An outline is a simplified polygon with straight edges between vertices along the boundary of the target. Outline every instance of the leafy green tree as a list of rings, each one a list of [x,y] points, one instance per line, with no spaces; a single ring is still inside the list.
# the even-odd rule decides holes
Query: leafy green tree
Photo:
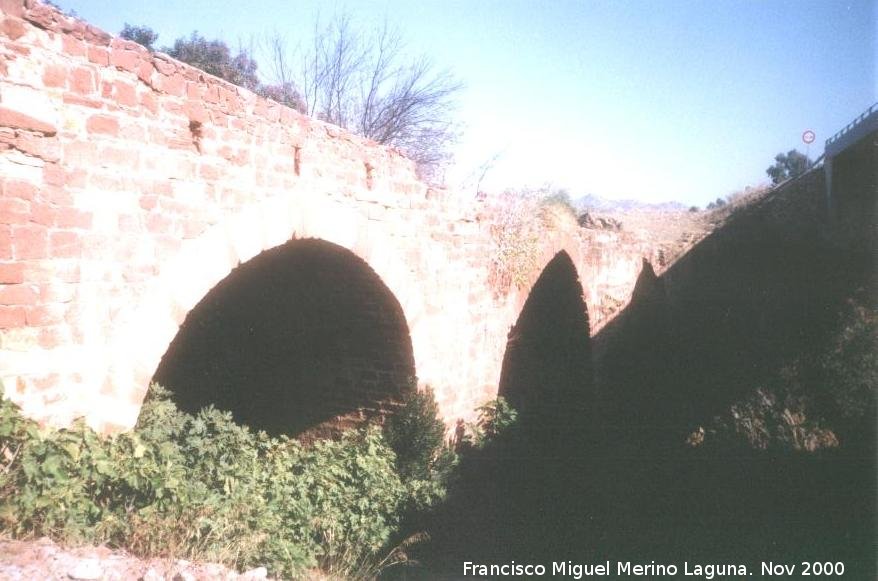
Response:
[[[256,92],[262,96],[294,109],[302,113],[306,112],[304,100],[294,84],[289,82],[266,85],[261,85]]]
[[[811,167],[812,163],[810,159],[805,155],[794,149],[786,153],[780,153],[775,156],[775,164],[767,168],[766,172],[774,184],[778,184],[788,179],[796,177],[804,173]]]
[[[178,38],[172,47],[165,48],[165,52],[175,58],[198,68],[206,72],[253,91],[257,91],[261,86],[257,74],[257,64],[248,51],[241,49],[235,56],[224,41],[218,39],[208,40],[194,30],[188,38]]]
[[[131,25],[126,22],[123,27],[120,33],[120,37],[124,39],[136,42],[151,51],[155,50],[154,44],[157,40],[159,35],[149,27],[140,25]]]

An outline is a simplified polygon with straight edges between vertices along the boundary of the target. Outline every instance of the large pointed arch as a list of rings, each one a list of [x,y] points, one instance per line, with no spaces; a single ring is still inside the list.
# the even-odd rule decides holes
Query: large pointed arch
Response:
[[[559,407],[578,408],[589,398],[591,383],[591,356],[588,314],[576,268],[568,253],[562,249],[549,261],[534,284],[510,333],[502,365],[499,394],[508,400],[512,406],[524,413],[531,413],[549,408],[557,412]]]
[[[412,385],[415,372],[408,327],[397,299],[365,261],[340,246],[317,239],[299,239],[265,251],[232,271],[191,310],[155,372],[154,381],[172,390],[180,409],[192,413],[210,405],[231,412],[238,422],[277,435],[325,434],[388,411]]]
[[[137,305],[126,309],[114,322],[109,347],[111,353],[105,383],[114,386],[114,393],[122,400],[113,406],[113,417],[102,418],[106,423],[133,426],[148,387],[162,358],[187,316],[205,296],[235,269],[260,254],[296,240],[316,238],[346,250],[366,263],[398,302],[410,332],[415,363],[426,357],[429,347],[429,335],[420,323],[424,309],[423,290],[407,268],[393,239],[380,228],[373,227],[369,218],[329,194],[279,194],[252,204],[210,228],[197,238],[184,241],[174,260],[163,265],[144,291]]]

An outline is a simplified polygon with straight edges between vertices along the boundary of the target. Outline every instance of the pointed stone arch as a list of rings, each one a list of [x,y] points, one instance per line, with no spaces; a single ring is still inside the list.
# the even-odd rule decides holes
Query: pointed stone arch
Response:
[[[187,315],[205,296],[235,269],[263,252],[300,239],[319,239],[349,251],[369,266],[397,300],[409,326],[416,368],[419,358],[426,358],[429,347],[427,332],[417,327],[423,308],[423,290],[408,270],[390,236],[380,228],[372,227],[367,216],[327,195],[280,194],[249,205],[210,228],[197,238],[183,242],[178,253],[170,262],[162,265],[136,304],[119,313],[110,331],[109,358],[104,373],[104,383],[110,393],[99,394],[103,401],[110,397],[116,401],[111,405],[101,404],[111,416],[92,419],[97,423],[127,427],[134,424],[151,378]]]
[[[575,264],[566,250],[559,250],[545,266],[533,285],[510,332],[503,360],[498,394],[509,400],[512,406],[525,413],[533,413],[548,407],[557,411],[559,405],[570,406],[581,404],[591,387],[591,356],[588,313]]]

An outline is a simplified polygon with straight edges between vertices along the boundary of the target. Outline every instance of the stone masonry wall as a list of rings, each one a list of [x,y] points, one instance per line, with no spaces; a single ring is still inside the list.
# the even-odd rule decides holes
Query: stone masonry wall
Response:
[[[129,428],[135,421],[148,383],[188,312],[239,264],[295,238],[320,238],[348,249],[367,262],[399,301],[409,327],[419,383],[433,385],[446,422],[472,418],[474,407],[495,395],[508,334],[529,289],[515,289],[497,299],[488,284],[489,228],[470,205],[418,181],[412,163],[394,151],[295,112],[163,55],[115,37],[32,0],[0,0],[0,376],[7,396],[22,405],[25,413],[46,423],[64,425],[81,415],[101,431]],[[579,268],[588,304],[600,304],[608,293],[626,302],[639,270],[641,249],[619,251],[610,239],[603,241],[561,235],[546,238],[543,265],[565,248]]]

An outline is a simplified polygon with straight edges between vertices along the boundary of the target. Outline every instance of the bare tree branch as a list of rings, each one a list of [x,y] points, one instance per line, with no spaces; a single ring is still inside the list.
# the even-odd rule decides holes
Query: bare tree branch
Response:
[[[374,35],[367,35],[353,28],[349,18],[340,16],[323,25],[318,19],[314,28],[313,46],[308,50],[294,54],[289,51],[285,39],[276,35],[269,43],[269,52],[277,82],[284,86],[297,86],[301,91],[305,111],[310,115],[341,126],[383,144],[394,146],[415,161],[422,177],[436,181],[450,158],[450,147],[457,135],[453,117],[456,95],[463,87],[448,71],[437,71],[432,61],[424,57],[408,62],[403,61],[404,44],[398,32],[385,25]],[[298,82],[293,81],[291,61],[297,60],[301,63]]]

